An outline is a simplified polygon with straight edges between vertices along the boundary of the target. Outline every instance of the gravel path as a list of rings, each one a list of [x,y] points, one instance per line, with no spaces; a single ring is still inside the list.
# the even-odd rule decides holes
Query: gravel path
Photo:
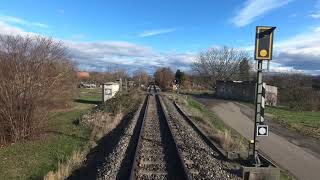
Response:
[[[215,151],[210,148],[192,128],[183,118],[176,110],[172,102],[171,102],[166,98],[162,98],[165,105],[165,110],[169,115],[169,123],[173,131],[173,133],[180,149],[184,157],[185,164],[187,165],[188,169],[191,174],[193,179],[217,179],[221,180],[226,179],[243,179],[238,177],[239,169],[234,167],[231,163],[226,162],[219,159],[219,154]]]

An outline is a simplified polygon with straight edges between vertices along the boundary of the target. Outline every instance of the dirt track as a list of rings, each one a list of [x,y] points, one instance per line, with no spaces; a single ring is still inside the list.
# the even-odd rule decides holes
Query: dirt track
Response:
[[[268,137],[258,138],[259,144],[259,149],[277,163],[278,165],[291,172],[293,175],[302,180],[319,180],[320,160],[320,155],[316,152],[299,146],[289,141],[288,137],[281,135],[281,133],[274,133],[271,128]],[[195,98],[200,102],[207,106],[213,111],[228,125],[236,130],[241,134],[248,139],[253,139],[253,124],[252,117],[248,116],[248,111],[251,112],[247,108],[247,114],[243,109],[243,105],[235,102],[223,100],[219,100],[210,98]],[[314,145],[311,149],[317,150],[319,144]]]

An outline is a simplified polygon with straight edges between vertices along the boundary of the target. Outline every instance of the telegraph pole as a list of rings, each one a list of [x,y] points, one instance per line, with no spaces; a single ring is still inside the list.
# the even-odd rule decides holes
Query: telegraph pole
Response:
[[[122,78],[120,76],[119,82],[120,86],[119,84],[120,88],[120,92],[122,92]]]
[[[125,85],[126,93],[128,90],[128,85],[127,78],[125,78]]]
[[[261,164],[258,153],[257,148],[257,136],[268,136],[268,126],[264,124],[264,118],[265,98],[264,100],[265,94],[265,86],[262,79],[263,69],[263,61],[268,61],[268,65],[269,67],[269,62],[272,58],[273,42],[273,34],[275,27],[261,26],[257,26],[256,29],[255,53],[255,60],[257,60],[257,75],[256,80],[255,103],[255,109],[254,130],[254,134],[252,156],[252,164],[255,166],[260,166]]]

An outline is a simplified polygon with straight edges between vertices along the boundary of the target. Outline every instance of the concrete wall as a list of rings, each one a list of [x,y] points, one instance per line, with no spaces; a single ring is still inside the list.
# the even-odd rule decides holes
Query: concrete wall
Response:
[[[253,82],[247,81],[242,82],[232,81],[217,81],[216,86],[216,96],[220,98],[226,99],[230,99],[237,100],[254,102],[254,97],[255,85]]]
[[[250,102],[254,102],[255,94],[255,83],[251,81],[217,81],[216,86],[216,96],[219,98],[237,100]],[[277,103],[277,98],[278,94],[277,91],[277,87],[273,86],[266,85],[266,104],[269,105],[276,105]]]

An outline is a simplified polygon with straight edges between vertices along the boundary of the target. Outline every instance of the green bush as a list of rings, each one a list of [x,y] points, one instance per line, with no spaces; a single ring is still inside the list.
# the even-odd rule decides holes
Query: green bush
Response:
[[[126,93],[117,93],[116,96],[110,99],[103,103],[100,109],[113,115],[115,115],[120,112],[124,113],[128,112],[131,108],[135,107],[140,101],[137,101],[137,98],[138,100],[140,96],[136,92],[138,91],[131,90],[130,92]]]

